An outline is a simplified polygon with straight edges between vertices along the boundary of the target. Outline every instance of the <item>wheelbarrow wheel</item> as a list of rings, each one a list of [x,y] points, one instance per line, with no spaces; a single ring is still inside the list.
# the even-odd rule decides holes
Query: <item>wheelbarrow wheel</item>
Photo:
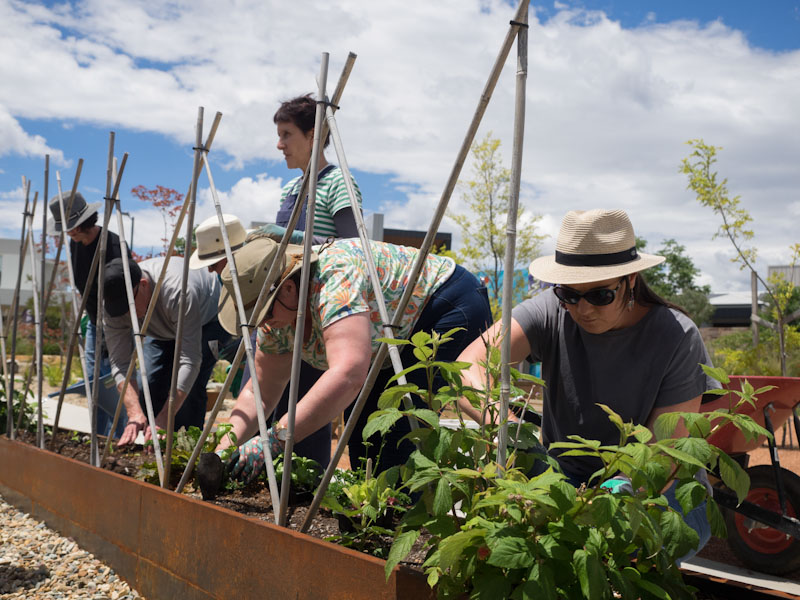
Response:
[[[783,575],[800,568],[800,540],[775,529],[756,522],[732,510],[725,510],[725,519],[728,532],[728,543],[732,551],[745,565],[754,570],[768,574]],[[775,480],[774,469],[771,465],[758,465],[748,469],[751,485],[746,500],[780,515],[781,511]],[[800,477],[788,470],[781,468],[786,500],[786,515],[797,519],[800,514]]]

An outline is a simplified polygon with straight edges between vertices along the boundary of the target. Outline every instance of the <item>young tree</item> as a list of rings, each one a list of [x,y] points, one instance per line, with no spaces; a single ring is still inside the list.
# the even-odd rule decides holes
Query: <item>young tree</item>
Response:
[[[473,178],[460,184],[465,190],[462,195],[467,207],[467,213],[455,213],[448,211],[448,215],[462,230],[462,247],[455,252],[458,261],[473,272],[484,271],[487,275],[490,300],[495,317],[499,315],[502,290],[503,259],[506,247],[505,230],[509,205],[510,169],[503,167],[499,148],[502,143],[489,132],[481,141],[475,142],[471,150],[473,158]],[[542,216],[528,213],[520,206],[517,213],[516,263],[525,266],[538,255],[543,237],[536,233],[536,225]]]
[[[682,160],[681,171],[689,177],[688,187],[696,193],[698,202],[710,208],[722,218],[722,224],[712,239],[719,237],[727,237],[734,247],[736,254],[730,261],[739,263],[741,269],[748,268],[762,284],[774,308],[774,322],[770,322],[754,314],[752,320],[776,330],[778,335],[781,375],[786,375],[786,355],[785,330],[787,323],[798,317],[797,311],[787,316],[786,312],[791,295],[786,293],[786,286],[781,293],[773,281],[767,282],[759,275],[754,267],[758,249],[745,246],[753,238],[753,231],[749,228],[752,218],[746,209],[741,207],[739,195],[729,199],[726,179],[718,182],[716,172],[711,169],[716,162],[716,154],[721,148],[705,144],[703,140],[695,139],[688,142],[694,149],[690,156]],[[794,244],[791,248],[793,265],[800,254],[800,244]]]
[[[141,185],[132,188],[131,193],[140,200],[151,204],[161,212],[164,225],[163,249],[162,255],[166,253],[169,240],[168,230],[174,227],[176,218],[180,211],[183,203],[184,196],[176,190],[159,185],[152,189],[148,189]]]
[[[662,242],[662,247],[655,253],[666,258],[665,262],[653,268],[641,273],[648,285],[660,296],[686,309],[693,321],[699,326],[709,320],[713,312],[713,308],[708,299],[710,292],[709,286],[700,286],[694,282],[700,271],[696,267],[690,257],[685,254],[686,248],[674,239],[667,239]],[[644,250],[647,241],[637,237],[637,249]]]

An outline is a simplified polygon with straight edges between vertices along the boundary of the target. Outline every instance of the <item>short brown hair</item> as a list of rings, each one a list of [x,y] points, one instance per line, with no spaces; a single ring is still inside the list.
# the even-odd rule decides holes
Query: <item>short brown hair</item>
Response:
[[[281,103],[273,118],[275,124],[286,122],[292,123],[300,129],[305,135],[314,129],[317,102],[313,99],[311,93],[305,95],[296,97]],[[322,147],[328,147],[330,139],[330,134],[328,133]]]

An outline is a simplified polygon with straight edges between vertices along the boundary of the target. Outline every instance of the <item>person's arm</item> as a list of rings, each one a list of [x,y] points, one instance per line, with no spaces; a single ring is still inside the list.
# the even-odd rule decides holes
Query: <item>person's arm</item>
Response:
[[[478,389],[486,389],[487,383],[486,367],[480,364],[487,362],[487,342],[496,346],[500,344],[501,322],[496,323],[472,342],[459,356],[456,361],[472,363],[470,367],[462,372],[462,380],[464,384]],[[530,346],[523,330],[519,323],[512,317],[511,322],[511,337],[510,362],[514,364],[523,360],[530,354]],[[458,402],[461,409],[464,413],[477,422],[481,421],[481,411],[472,406],[466,398],[460,398]],[[491,386],[495,382],[490,382]]]
[[[654,431],[655,420],[662,414],[676,412],[691,412],[695,413],[699,411],[702,399],[702,395],[684,402],[672,405],[653,408],[648,418],[646,425],[651,431]],[[679,438],[688,436],[688,431],[683,420],[684,419],[680,419],[677,425],[672,437]]]
[[[128,419],[127,423],[118,443],[120,447],[134,442],[139,431],[148,431],[146,416],[140,407],[137,388],[135,378],[132,378],[127,387],[123,400]],[[117,392],[121,392],[123,382],[117,384]]]
[[[333,216],[338,238],[354,238],[359,236],[358,231],[352,207],[345,207],[336,212]]]
[[[294,439],[297,443],[330,422],[346,408],[355,398],[366,380],[371,360],[371,326],[369,313],[358,313],[341,319],[326,327],[323,332],[328,368],[299,402],[296,410]],[[286,427],[288,420],[285,414],[280,420],[281,426]]]
[[[266,414],[270,414],[278,402],[289,380],[291,369],[292,354],[267,354],[256,348],[255,355],[256,376],[251,378],[240,392],[229,419],[238,444],[240,445],[252,437],[258,429],[257,412],[253,387],[254,381],[259,381],[262,403]],[[232,445],[226,435],[215,450],[220,451]]]

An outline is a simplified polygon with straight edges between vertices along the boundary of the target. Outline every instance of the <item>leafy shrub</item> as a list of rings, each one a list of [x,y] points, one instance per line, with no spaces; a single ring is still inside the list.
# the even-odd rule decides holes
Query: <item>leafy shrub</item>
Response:
[[[684,583],[675,561],[698,545],[698,536],[668,504],[661,491],[675,482],[677,499],[686,513],[706,502],[706,513],[715,536],[726,535],[720,510],[694,475],[705,466],[719,472],[723,482],[743,500],[749,487],[749,477],[736,462],[705,440],[708,436],[729,421],[742,429],[747,437],[769,434],[748,417],[734,413],[736,406],[711,413],[671,413],[660,416],[655,425],[655,435],[645,426],[626,423],[608,407],[602,407],[620,432],[620,445],[606,445],[576,436],[553,446],[563,449],[567,455],[594,457],[604,465],[579,489],[570,484],[554,459],[542,457],[550,466],[539,476],[528,476],[532,456],[525,434],[516,448],[511,448],[506,464],[496,464],[497,424],[453,431],[440,426],[437,411],[450,406],[464,423],[456,399],[463,396],[487,415],[492,413],[499,396],[499,353],[490,352],[486,368],[496,385],[486,392],[462,385],[460,373],[468,364],[436,362],[437,347],[450,339],[451,332],[442,336],[418,333],[408,341],[391,341],[396,344],[412,344],[419,363],[408,369],[425,368],[431,376],[438,370],[449,384],[436,392],[408,384],[386,389],[364,432],[365,438],[377,431],[386,432],[399,418],[415,417],[421,426],[408,437],[418,445],[401,471],[403,488],[419,498],[398,525],[386,566],[387,578],[396,564],[405,558],[423,530],[429,532],[424,570],[440,598],[536,598],[692,598],[692,588]],[[631,492],[613,493],[602,484],[621,472],[631,481]],[[407,392],[423,399],[431,409],[401,409],[401,396]],[[764,392],[744,384],[739,402],[753,402],[754,394]],[[689,430],[689,437],[671,438],[681,417]],[[718,380],[728,383],[726,373],[718,369],[707,371]],[[512,378],[529,378],[512,369]]]
[[[735,332],[722,336],[711,342],[709,349],[713,363],[719,365],[728,373],[734,375],[781,375],[778,335],[768,328],[759,328],[759,344],[753,347],[752,335],[749,329]],[[796,326],[787,326],[785,331],[786,363],[788,376],[800,376],[800,332]]]

